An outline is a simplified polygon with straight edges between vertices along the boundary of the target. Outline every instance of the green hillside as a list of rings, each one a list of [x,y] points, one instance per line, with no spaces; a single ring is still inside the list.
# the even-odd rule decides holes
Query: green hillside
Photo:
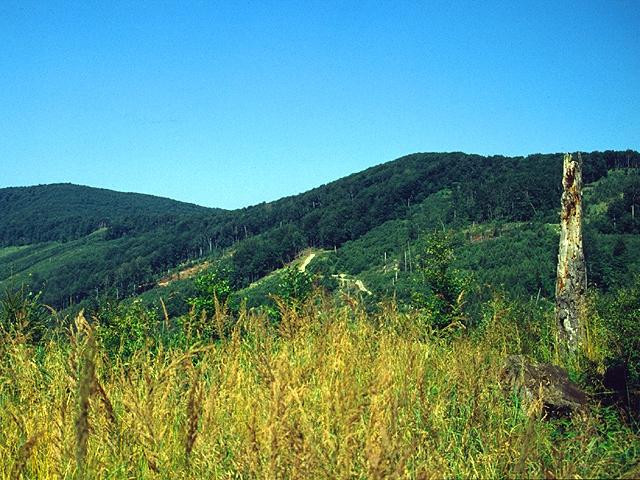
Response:
[[[296,196],[233,211],[216,210],[146,195],[114,192],[67,184],[0,189],[0,282],[0,288],[13,288],[25,283],[33,290],[43,290],[43,300],[60,309],[105,295],[121,298],[149,290],[170,270],[182,264],[226,255],[235,289],[240,289],[292,261],[305,247],[336,250],[335,258],[325,260],[326,275],[366,273],[376,292],[389,291],[390,263],[397,265],[401,275],[411,269],[412,247],[423,233],[437,228],[455,230],[460,268],[478,272],[518,294],[551,294],[555,242],[553,228],[547,226],[556,222],[560,190],[561,154],[552,154],[523,157],[482,156],[459,153],[419,153],[379,165]],[[633,251],[639,221],[633,210],[637,201],[639,155],[637,151],[584,153],[585,200],[589,222],[594,283],[605,288],[628,277],[627,263],[619,258],[612,268],[607,256],[617,244],[617,251]],[[516,266],[527,265],[527,276],[515,272]],[[520,259],[525,251],[532,255]]]
[[[86,211],[87,233],[68,216],[71,234],[25,245],[16,238],[0,248],[0,434],[4,476],[78,476],[148,478],[164,474],[184,478],[229,477],[340,478],[436,477],[444,472],[456,477],[637,478],[639,461],[640,349],[639,171],[635,152],[585,154],[584,235],[590,288],[585,300],[578,351],[568,353],[559,340],[552,298],[557,254],[560,155],[545,155],[514,159],[453,154],[418,154],[396,160],[294,197],[235,211],[198,209],[164,215],[161,210],[121,214],[95,226]],[[509,376],[524,377],[531,367],[554,373],[579,402],[566,404],[563,392],[547,388],[548,379],[518,386]],[[513,362],[533,362],[517,374],[508,373]],[[37,231],[28,220],[22,231]]]
[[[473,288],[468,292],[470,301],[484,301],[497,290],[524,298],[550,299],[554,296],[559,226],[554,218],[539,217],[520,222],[498,219],[477,223],[454,216],[454,196],[449,188],[428,196],[420,203],[410,207],[405,217],[389,220],[337,248],[324,250],[315,257],[308,268],[322,285],[333,290],[338,288],[337,277],[344,275],[350,280],[360,280],[373,295],[371,301],[395,296],[404,301],[410,301],[415,256],[419,253],[421,239],[427,232],[445,230],[450,233],[455,255],[452,266],[472,280]],[[623,191],[640,180],[637,169],[614,170],[585,188],[585,237],[590,286],[609,291],[630,284],[640,272],[640,260],[632,253],[640,248],[640,236],[631,232],[611,233],[608,219],[616,203],[624,196]],[[142,296],[149,305],[159,305],[158,299],[163,298],[172,314],[184,313],[188,308],[186,301],[194,293],[193,279],[178,280],[167,287],[156,287]],[[269,303],[269,294],[277,292],[278,276],[268,275],[267,279],[239,290],[234,296],[236,304],[246,299],[249,307]],[[222,262],[236,272],[246,267],[235,256]],[[238,246],[268,244],[262,235],[248,242]]]
[[[109,228],[111,236],[118,236],[125,233],[145,231],[159,225],[175,222],[179,218],[200,214],[209,214],[215,210],[195,205],[154,196],[134,193],[126,193],[71,184],[52,184],[29,187],[13,187],[0,189],[0,245],[19,245],[53,241],[67,241],[80,238],[100,228]]]

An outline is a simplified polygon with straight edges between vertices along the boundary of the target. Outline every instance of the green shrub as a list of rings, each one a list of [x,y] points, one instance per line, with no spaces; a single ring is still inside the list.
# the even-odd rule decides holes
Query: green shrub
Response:
[[[418,252],[415,258],[415,273],[413,277],[414,284],[411,296],[413,306],[422,311],[425,319],[428,323],[437,328],[442,328],[455,322],[464,321],[464,296],[469,282],[469,278],[451,266],[455,258],[452,233],[437,231],[426,235],[419,241]]]
[[[46,335],[50,330],[51,325],[46,307],[40,302],[41,292],[35,293],[28,291],[24,285],[15,291],[6,291],[0,300],[0,329],[6,332],[15,334],[20,333],[27,336],[30,341],[34,343],[39,343]]]
[[[193,308],[195,316],[202,316],[204,311],[205,315],[209,316],[214,314],[216,307],[216,301],[222,304],[226,302],[232,291],[229,280],[229,272],[223,268],[219,268],[199,275],[194,282],[196,287],[197,295],[188,299],[187,302]]]
[[[596,312],[608,330],[609,350],[609,360],[610,366],[623,365],[628,373],[628,383],[634,387],[640,386],[640,276],[637,276],[633,284],[608,295],[601,295],[596,301]]]
[[[296,312],[300,310],[305,301],[309,298],[313,290],[313,276],[307,272],[299,270],[297,267],[287,267],[282,273],[275,290],[271,296],[275,303],[267,306],[267,312],[270,318],[275,321],[279,321],[281,317],[283,308],[289,309]]]
[[[130,304],[122,303],[114,304],[108,303],[102,306],[95,317],[98,322],[97,329],[98,337],[107,352],[112,356],[128,359],[137,351],[153,343],[156,337],[160,333],[159,324],[155,312],[145,307],[141,300],[137,299]]]

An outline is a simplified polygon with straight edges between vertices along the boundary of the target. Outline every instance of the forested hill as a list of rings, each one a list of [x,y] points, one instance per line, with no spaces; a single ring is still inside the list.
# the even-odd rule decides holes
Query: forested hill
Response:
[[[358,239],[389,221],[410,219],[416,208],[436,194],[446,193],[446,207],[433,226],[427,216],[420,228],[427,229],[443,224],[461,228],[466,224],[498,221],[505,222],[531,221],[556,223],[561,188],[562,154],[544,154],[516,157],[470,155],[459,153],[416,153],[376,166],[298,195],[233,211],[211,209],[146,195],[128,194],[67,184],[0,189],[0,248],[0,289],[26,284],[33,290],[44,290],[43,300],[56,307],[63,307],[106,292],[115,292],[118,297],[138,293],[153,286],[167,270],[185,261],[220,255],[232,258],[236,287],[246,285],[288,262],[306,247],[334,248]],[[640,155],[636,151],[583,153],[585,183],[594,182],[615,169],[640,167]],[[612,212],[612,225],[626,225],[629,208],[619,204]],[[613,192],[613,199],[623,192]]]
[[[126,193],[65,183],[24,187],[0,188],[0,246],[21,245],[49,241],[67,241],[80,238],[100,228],[110,228],[114,237],[126,232],[140,232],[186,216],[197,214],[210,214],[216,210],[155,196],[135,193]]]
[[[507,220],[527,220],[536,215],[555,214],[561,189],[562,154],[538,154],[525,157],[483,156],[458,153],[416,153],[376,166],[299,195],[233,212],[228,222],[236,228],[240,226],[251,234],[259,233],[281,222],[296,224],[302,230],[311,245],[329,247],[357,238],[375,226],[387,220],[405,215],[410,207],[421,202],[429,195],[446,188],[453,190],[456,216],[473,221],[481,221],[501,218]],[[640,153],[633,151],[619,152],[607,151],[583,154],[585,183],[590,183],[605,175],[609,169],[640,166]],[[232,229],[220,227],[218,235],[228,235]]]

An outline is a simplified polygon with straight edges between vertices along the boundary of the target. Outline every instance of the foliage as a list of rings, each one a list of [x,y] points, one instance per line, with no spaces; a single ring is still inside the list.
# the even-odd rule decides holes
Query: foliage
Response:
[[[622,234],[600,234],[593,225],[587,225],[584,231],[584,239],[585,257],[587,264],[588,281],[590,285],[602,291],[607,292],[633,283],[634,277],[640,273],[640,256],[633,254],[640,249],[640,235]]]
[[[501,354],[523,354],[540,362],[559,363],[556,344],[556,329],[554,307],[553,303],[544,299],[539,299],[524,301],[498,291],[493,293],[492,298],[481,305],[481,317],[476,328],[470,334],[475,338],[480,339]],[[564,365],[571,369],[574,365]]]
[[[390,261],[402,261],[404,247],[416,240],[419,232],[443,225],[460,229],[472,223],[557,222],[562,154],[521,157],[484,156],[455,153],[416,153],[366,170],[296,196],[233,211],[209,209],[160,198],[70,185],[54,185],[0,189],[0,244],[8,247],[6,256],[0,248],[0,287],[15,288],[26,281],[44,292],[42,300],[58,309],[76,305],[86,306],[105,294],[121,298],[136,295],[154,287],[161,276],[180,264],[227,251],[233,254],[233,288],[242,288],[287,263],[308,245],[330,249],[358,240],[390,221],[400,228],[385,239],[379,231],[368,238],[372,250],[341,257],[349,275],[381,263],[384,255]],[[614,169],[626,169],[632,178],[640,160],[637,151],[584,153],[585,183],[600,181]],[[601,222],[616,220],[615,233],[635,232],[632,209],[635,196],[626,190],[619,206],[615,197],[607,196],[612,215],[600,214]],[[525,283],[538,283],[544,294],[548,282],[541,271]],[[609,183],[625,188],[619,175]],[[606,233],[606,224],[598,232]]]
[[[238,244],[233,255],[233,262],[234,284],[239,285],[244,285],[257,280],[277,268],[281,268],[287,263],[291,262],[295,257],[306,245],[306,239],[301,231],[291,225],[285,225],[276,228],[264,234],[248,238]]]
[[[621,233],[632,233],[636,234],[640,233],[640,176],[636,173],[622,190],[622,195],[609,205],[607,212],[608,218],[613,231]]]
[[[24,335],[33,343],[39,343],[47,334],[53,325],[51,323],[46,309],[40,300],[41,292],[35,294],[29,290],[24,285],[14,291],[5,291],[0,300],[0,331],[15,335],[19,334]]]
[[[544,418],[537,401],[525,408],[517,396],[504,393],[499,371],[507,354],[524,354],[542,361],[557,362],[552,296],[557,252],[557,218],[561,156],[492,157],[453,153],[410,155],[293,197],[232,212],[205,209],[160,199],[67,185],[0,190],[0,251],[0,283],[11,288],[30,278],[36,289],[46,286],[41,297],[13,288],[1,302],[0,385],[0,477],[233,478],[540,477],[638,477],[640,456],[639,435],[617,410],[592,403],[586,411],[566,421]],[[567,365],[572,377],[597,393],[603,370],[622,364],[629,380],[627,395],[640,385],[640,280],[631,281],[640,268],[635,196],[639,155],[635,152],[595,152],[585,155],[585,242],[590,284],[602,289],[590,298],[580,361]],[[308,244],[327,248],[309,267],[329,287],[336,274],[355,275],[385,301],[377,304],[343,293],[333,296],[311,295],[315,276],[293,267],[262,277],[290,262]],[[155,291],[169,297],[162,321],[150,306],[157,303],[150,289],[173,268],[182,269],[205,255],[222,256],[233,271],[217,270]],[[89,322],[78,316],[68,339],[41,338],[52,320],[40,302],[44,300],[59,306],[95,302],[107,295],[116,300],[101,304]],[[467,328],[450,337],[434,330],[463,320]],[[192,306],[191,314],[169,318],[185,304]],[[266,311],[246,308],[264,304],[270,293],[274,299]],[[118,301],[148,289],[143,300]],[[402,301],[413,302],[414,309],[403,308]]]
[[[230,323],[228,316],[229,299],[233,292],[229,280],[230,273],[223,265],[218,266],[198,276],[195,281],[196,295],[188,298],[187,303],[191,306],[188,314],[179,317],[177,322],[179,327],[179,341],[189,343],[195,339],[207,341],[217,338],[223,338]]]
[[[453,321],[459,321],[463,319],[463,298],[469,282],[467,278],[458,271],[452,268],[452,263],[455,257],[452,236],[451,232],[435,231],[424,236],[419,243],[417,253],[415,257],[415,274],[413,279],[416,284],[412,293],[413,305],[424,312],[426,318],[431,325],[438,328],[446,327]]]
[[[290,305],[301,304],[305,302],[311,293],[313,284],[313,277],[307,272],[294,267],[287,267],[284,271],[281,277],[276,294],[280,298]]]
[[[158,333],[160,324],[154,312],[146,308],[140,300],[135,300],[129,304],[109,302],[103,305],[96,316],[97,324],[96,330],[98,338],[105,350],[110,356],[126,360],[130,359],[136,352],[140,351],[153,344]]]
[[[608,331],[608,351],[607,360],[610,367],[623,366],[628,375],[626,382],[630,388],[640,389],[640,276],[637,276],[632,284],[608,294],[597,295],[591,309],[590,314],[598,317],[601,324],[605,326]]]
[[[203,314],[209,316],[214,313],[216,302],[225,303],[232,291],[228,278],[230,273],[225,269],[221,267],[199,275],[194,282],[197,293],[197,295],[188,299],[187,302],[194,311],[196,316],[202,316]]]
[[[113,238],[133,233],[147,231],[157,225],[171,223],[181,216],[214,212],[219,211],[164,198],[140,194],[119,192],[70,184],[53,184],[28,187],[13,187],[0,189],[0,245],[19,245],[55,241],[69,241],[83,237],[101,228],[111,229]]]
[[[278,282],[275,290],[272,294],[272,299],[275,301],[275,305],[269,305],[267,310],[271,318],[279,321],[285,308],[294,312],[299,312],[302,306],[310,296],[313,290],[313,276],[307,272],[291,266],[284,269],[278,278]]]
[[[509,224],[483,225],[469,231],[468,241],[462,244],[457,252],[457,257],[454,263],[456,268],[474,273],[478,286],[489,292],[496,289],[526,298],[533,296],[551,298],[555,292],[555,281],[559,232],[554,225],[537,223]],[[483,295],[483,299],[488,299]]]

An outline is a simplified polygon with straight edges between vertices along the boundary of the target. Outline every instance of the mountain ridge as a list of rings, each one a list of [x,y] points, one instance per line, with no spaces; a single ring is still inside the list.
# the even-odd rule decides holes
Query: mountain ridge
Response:
[[[245,286],[289,262],[302,250],[309,247],[335,249],[362,236],[388,221],[402,220],[409,241],[432,223],[452,226],[488,222],[555,222],[559,199],[562,154],[540,154],[524,157],[484,156],[452,152],[446,153],[416,153],[374,166],[296,195],[235,210],[214,209],[149,195],[114,191],[70,184],[58,184],[0,189],[0,246],[6,247],[0,253],[0,287],[8,288],[23,283],[43,291],[52,305],[63,307],[106,291],[115,291],[118,297],[142,292],[174,267],[186,261],[212,256],[218,257],[231,247],[234,282],[238,287]],[[593,182],[614,169],[640,166],[640,154],[633,151],[615,151],[583,153],[585,183]],[[410,220],[414,208],[428,200],[420,221]],[[71,200],[61,193],[70,191],[75,195]],[[16,251],[6,250],[15,245],[26,247]],[[86,237],[102,227],[100,234]]]

